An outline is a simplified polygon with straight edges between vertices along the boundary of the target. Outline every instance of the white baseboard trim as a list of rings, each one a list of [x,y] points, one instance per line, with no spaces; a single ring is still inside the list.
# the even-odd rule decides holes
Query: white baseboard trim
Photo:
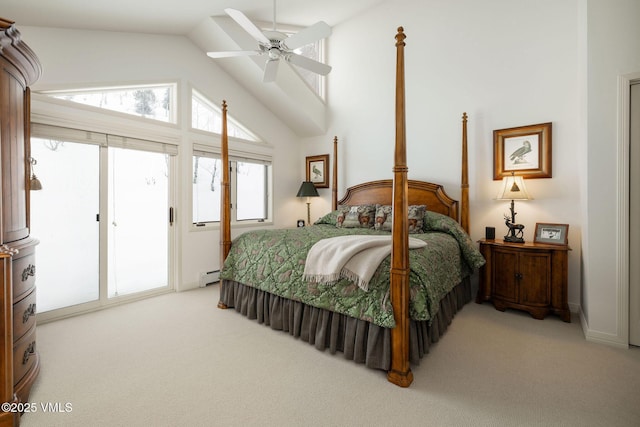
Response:
[[[619,348],[628,349],[629,347],[628,343],[626,342],[619,336],[591,330],[589,329],[588,324],[583,312],[580,309],[579,316],[583,332],[587,341]]]

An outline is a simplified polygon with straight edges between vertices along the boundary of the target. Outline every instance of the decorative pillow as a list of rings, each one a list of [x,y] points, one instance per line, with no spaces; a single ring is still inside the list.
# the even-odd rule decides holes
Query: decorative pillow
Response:
[[[315,225],[321,224],[336,225],[337,221],[337,217],[340,212],[339,210],[335,210],[326,214],[325,215],[314,222]]]
[[[379,205],[376,211],[375,220],[375,224],[374,229],[381,231],[387,231],[391,232],[392,228],[392,205]]]
[[[408,208],[408,233],[413,234],[422,233],[424,217],[426,210],[426,205],[410,205]],[[376,211],[375,224],[375,229],[383,231],[392,231],[392,205],[379,205]]]
[[[412,205],[408,207],[408,217],[409,233],[423,233],[423,221],[426,210],[426,205]]]
[[[336,218],[336,227],[341,228],[372,228],[376,211],[376,205],[356,205],[352,206],[344,205],[340,205],[338,208],[338,214]]]

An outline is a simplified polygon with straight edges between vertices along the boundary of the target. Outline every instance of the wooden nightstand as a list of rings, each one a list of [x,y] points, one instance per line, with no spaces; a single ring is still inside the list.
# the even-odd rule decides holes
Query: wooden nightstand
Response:
[[[487,262],[480,270],[479,286],[476,302],[492,301],[497,310],[503,311],[507,308],[513,308],[529,312],[535,319],[543,319],[549,313],[555,313],[565,322],[571,322],[567,299],[568,269],[568,256],[569,246],[534,243],[510,243],[499,240],[489,240],[483,239],[479,241],[480,250]]]

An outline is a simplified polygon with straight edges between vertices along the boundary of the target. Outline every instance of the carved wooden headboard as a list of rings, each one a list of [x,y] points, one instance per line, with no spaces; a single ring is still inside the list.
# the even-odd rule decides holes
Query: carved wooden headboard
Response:
[[[427,205],[427,210],[441,213],[459,221],[458,202],[447,195],[442,185],[426,182],[414,180],[408,180],[408,205]],[[367,182],[356,185],[347,189],[343,198],[337,204],[351,205],[366,204],[375,204],[392,205],[392,179]]]

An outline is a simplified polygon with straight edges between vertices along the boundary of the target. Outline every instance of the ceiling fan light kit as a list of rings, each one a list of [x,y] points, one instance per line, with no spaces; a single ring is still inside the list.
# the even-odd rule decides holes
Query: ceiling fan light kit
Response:
[[[331,34],[331,28],[325,22],[320,21],[290,36],[275,30],[276,26],[275,15],[275,0],[274,3],[274,19],[272,31],[262,31],[248,18],[242,12],[230,8],[224,9],[227,14],[258,42],[258,49],[246,51],[207,52],[208,56],[215,59],[232,57],[262,55],[266,55],[263,79],[264,82],[272,82],[276,79],[279,61],[283,59],[288,62],[317,74],[326,75],[331,71],[331,66],[293,52],[294,50],[327,37]]]

